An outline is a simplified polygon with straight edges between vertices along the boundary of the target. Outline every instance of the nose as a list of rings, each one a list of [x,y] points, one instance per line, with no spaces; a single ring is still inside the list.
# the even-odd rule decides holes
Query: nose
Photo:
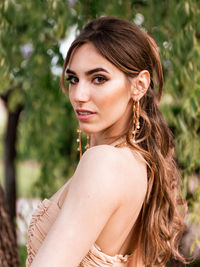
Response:
[[[74,91],[74,101],[77,102],[85,102],[89,101],[90,97],[90,91],[88,87],[85,83],[81,83],[81,81],[76,87]]]

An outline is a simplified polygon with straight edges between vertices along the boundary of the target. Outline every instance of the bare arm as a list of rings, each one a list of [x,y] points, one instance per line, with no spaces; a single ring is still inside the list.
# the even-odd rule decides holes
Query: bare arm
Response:
[[[88,150],[83,156],[71,181],[69,191],[61,210],[57,218],[46,237],[35,258],[31,266],[32,267],[37,267],[41,266],[46,267],[53,267],[57,266],[62,267],[77,267],[81,261],[95,242],[111,215],[120,207],[122,200],[122,191],[121,189],[124,183],[123,179],[124,173],[120,165],[121,159],[115,148],[108,146],[98,146]]]

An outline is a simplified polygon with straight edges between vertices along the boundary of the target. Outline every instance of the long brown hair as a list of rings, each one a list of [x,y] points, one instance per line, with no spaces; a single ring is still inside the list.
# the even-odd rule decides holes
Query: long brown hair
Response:
[[[173,157],[174,149],[174,142],[172,134],[161,114],[158,108],[162,93],[163,85],[163,76],[162,67],[156,43],[149,35],[142,31],[134,24],[118,18],[112,17],[102,17],[93,20],[87,24],[82,31],[71,45],[64,63],[61,81],[62,90],[66,93],[65,80],[65,71],[71,57],[76,48],[85,43],[89,42],[93,44],[99,53],[129,77],[135,77],[143,70],[148,70],[151,77],[150,85],[146,93],[140,101],[140,122],[141,128],[137,138],[142,141],[135,144],[132,142],[129,134],[131,126],[127,131],[127,141],[133,148],[141,153],[147,162],[148,184],[147,192],[143,206],[140,215],[138,239],[138,244],[145,266],[162,266],[172,257],[185,263],[184,257],[179,252],[178,247],[180,238],[184,228],[184,221],[178,210],[178,200],[179,174],[177,166]],[[156,83],[159,90],[154,89]]]

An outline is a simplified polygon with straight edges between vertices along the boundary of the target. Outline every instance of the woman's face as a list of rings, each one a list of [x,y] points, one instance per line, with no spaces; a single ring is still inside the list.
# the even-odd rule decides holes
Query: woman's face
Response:
[[[127,126],[131,112],[131,102],[130,83],[124,73],[122,72],[106,59],[98,52],[92,43],[86,43],[76,49],[72,56],[67,71],[69,83],[69,98],[79,121],[80,129],[89,134],[101,133],[109,135],[113,133],[120,134]]]

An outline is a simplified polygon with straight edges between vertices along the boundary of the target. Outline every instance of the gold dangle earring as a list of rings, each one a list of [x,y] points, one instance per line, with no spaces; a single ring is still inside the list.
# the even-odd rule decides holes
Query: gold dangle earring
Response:
[[[81,133],[80,126],[77,130],[78,134],[77,142],[79,145],[77,149],[78,152],[79,150],[80,156],[81,159],[82,155],[82,146],[81,137]],[[87,143],[85,147],[86,150],[90,148],[90,137],[91,136],[87,135]]]
[[[140,118],[140,108],[139,101],[134,101],[133,106],[133,122],[132,131],[131,129],[133,143],[137,143],[136,139],[136,135],[138,134],[140,127],[139,116]]]
[[[90,135],[87,134],[87,143],[85,147],[86,150],[90,148]]]
[[[77,129],[78,135],[77,142],[79,145],[77,149],[78,152],[79,150],[80,156],[81,159],[82,155],[82,149],[81,136],[81,132],[80,128]]]

